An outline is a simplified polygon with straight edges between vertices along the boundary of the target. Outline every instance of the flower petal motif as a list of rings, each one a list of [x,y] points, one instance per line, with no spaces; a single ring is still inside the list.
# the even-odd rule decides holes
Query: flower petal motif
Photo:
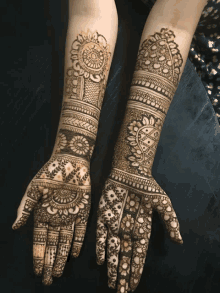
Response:
[[[125,206],[127,210],[128,210],[132,212],[136,212],[139,207],[140,199],[139,197],[134,194],[132,194],[127,197],[126,206]]]
[[[153,117],[153,115],[147,116],[149,117],[143,116],[141,120],[135,121],[135,120],[130,123],[128,127],[129,136],[126,138],[130,146],[131,155],[126,158],[130,161],[130,166],[137,168],[139,174],[149,176],[151,175],[152,157],[152,156],[155,151],[155,143],[158,138],[159,134],[159,130],[161,130],[162,126],[162,120],[158,118]]]
[[[132,216],[128,214],[129,215],[127,215],[122,219],[121,223],[121,227],[124,232],[130,232],[133,226],[134,222],[134,218]]]
[[[146,125],[150,124],[148,118],[147,117],[143,117],[142,123],[144,124],[142,125]]]
[[[66,137],[63,133],[59,133],[57,139],[57,143],[55,149],[56,147],[56,152],[59,152],[66,147],[67,143],[67,141]]]
[[[85,137],[81,136],[76,136],[70,141],[69,145],[72,151],[76,153],[76,154],[85,155],[88,153],[89,149],[89,144]]]
[[[90,78],[92,81],[97,82],[105,78],[105,69],[109,64],[110,58],[109,47],[105,38],[101,35],[99,35],[97,31],[93,33],[88,29],[87,33],[82,33],[78,35],[76,40],[72,43],[71,58],[73,62],[73,67],[78,73],[86,78]]]
[[[114,255],[113,255],[109,258],[109,261],[112,265],[113,263],[115,267],[116,266],[118,265],[118,258]]]
[[[107,201],[112,202],[113,202],[118,199],[117,196],[113,190],[109,189],[110,190],[106,190],[105,195]]]
[[[120,263],[119,270],[120,274],[124,276],[125,276],[129,273],[130,267],[130,258],[123,256]]]

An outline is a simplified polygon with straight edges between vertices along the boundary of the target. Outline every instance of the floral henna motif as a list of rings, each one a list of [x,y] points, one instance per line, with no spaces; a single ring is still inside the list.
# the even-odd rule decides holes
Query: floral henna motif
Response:
[[[120,240],[118,236],[114,236],[110,231],[109,234],[108,238],[107,255],[107,260],[108,266],[107,264],[108,272],[108,285],[109,287],[114,289],[116,285],[117,276],[118,260],[118,256],[120,249]]]
[[[90,194],[91,188],[89,167],[95,144],[97,134],[99,118],[110,66],[111,58],[110,47],[105,37],[96,31],[89,31],[79,33],[68,48],[71,57],[72,65],[67,68],[64,79],[64,97],[58,133],[51,158],[38,173],[29,185],[18,209],[18,216],[13,226],[14,230],[25,224],[32,210],[34,210],[34,247],[33,252],[35,273],[39,275],[43,272],[43,278],[44,284],[51,284],[53,275],[59,278],[62,274],[70,248],[72,239],[74,237],[71,253],[75,258],[79,255],[83,242],[91,204]],[[121,208],[117,207],[106,212],[105,216],[110,222],[112,217],[118,217]],[[116,190],[117,197],[121,191]],[[117,230],[117,225],[113,228]]]
[[[43,274],[43,283],[49,286],[52,282],[52,276],[58,277],[62,275],[65,264],[71,247],[71,243],[74,235],[72,254],[77,257],[81,249],[91,205],[90,192],[90,187],[89,164],[84,161],[68,156],[62,156],[54,155],[43,167],[34,178],[28,188],[22,204],[22,214],[19,220],[15,224],[15,228],[19,228],[28,217],[34,208],[34,224],[33,251],[34,270],[37,275]]]
[[[128,156],[128,160],[131,162],[130,164],[138,169],[138,172],[142,175],[148,176],[151,175],[151,169],[153,164],[154,156],[158,142],[162,126],[162,122],[159,118],[155,118],[152,115],[148,117],[144,116],[141,121],[133,121],[128,127],[129,132],[130,136],[127,137],[130,147],[131,153],[132,151],[132,156]]]
[[[105,186],[99,203],[97,233],[97,257],[98,263],[103,263],[105,256],[104,251],[107,239],[107,250],[111,251],[111,261],[107,262],[110,267],[109,282],[112,288],[115,288],[116,273],[117,269],[117,287],[118,293],[126,293],[130,290],[134,291],[140,281],[146,257],[151,231],[153,211],[157,211],[165,225],[171,239],[177,243],[183,243],[180,233],[178,221],[170,200],[167,195],[152,177],[152,167],[164,120],[178,85],[183,59],[176,43],[174,33],[165,27],[161,31],[149,36],[140,46],[125,116],[115,148],[113,167]],[[117,239],[120,244],[120,254],[118,250],[110,239]]]
[[[72,44],[70,53],[71,55],[72,66],[67,69],[65,83],[65,99],[62,110],[61,125],[54,150],[54,154],[63,154],[63,153],[77,156],[89,161],[93,151],[98,128],[98,122],[106,85],[108,72],[110,67],[110,56],[111,58],[110,48],[105,37],[96,32],[92,33],[89,29],[88,32],[79,34]]]
[[[160,215],[166,227],[170,237],[174,242],[183,243],[179,230],[179,223],[170,200],[164,191],[158,186],[154,179],[149,179],[152,181],[151,186],[154,185],[150,192],[146,192],[140,193],[140,191],[136,190],[109,179],[107,182],[100,201],[98,213],[97,236],[97,259],[99,264],[103,263],[105,256],[105,243],[107,238],[107,252],[109,287],[115,288],[117,278],[118,280],[118,292],[126,292],[127,288],[134,290],[137,286],[140,280],[142,273],[146,257],[148,245],[150,240],[153,211],[157,211]],[[121,208],[117,214],[115,209],[119,204]],[[109,228],[108,239],[106,226]],[[120,250],[120,261],[119,258],[119,248]]]

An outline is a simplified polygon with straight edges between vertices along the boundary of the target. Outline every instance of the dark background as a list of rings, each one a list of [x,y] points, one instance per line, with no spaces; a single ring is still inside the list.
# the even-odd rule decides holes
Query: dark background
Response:
[[[100,119],[100,123],[96,146],[91,164],[92,194],[92,206],[86,235],[81,254],[78,259],[70,259],[67,263],[62,277],[55,280],[50,287],[43,286],[41,278],[34,276],[32,265],[32,242],[33,220],[32,215],[26,225],[17,231],[13,231],[11,227],[16,217],[17,208],[29,182],[50,157],[55,140],[61,108],[63,89],[65,41],[68,21],[68,1],[41,0],[37,1],[19,0],[15,1],[1,1],[0,7],[2,24],[1,29],[1,141],[1,210],[0,214],[1,234],[1,292],[58,292],[62,291],[83,292],[117,292],[108,288],[106,264],[102,266],[96,265],[95,244],[96,211],[104,182],[110,171],[114,146],[123,117],[142,30],[149,12],[147,7],[140,1],[128,0],[116,0],[119,18],[119,32]],[[186,71],[183,76],[166,120],[155,160],[153,171],[156,180],[170,196],[179,219],[184,243],[181,247],[171,243],[159,217],[155,214],[153,220],[153,229],[144,271],[136,292],[219,292],[220,256],[219,199],[220,181],[218,169],[220,160],[220,138],[218,123],[204,89],[188,60]]]

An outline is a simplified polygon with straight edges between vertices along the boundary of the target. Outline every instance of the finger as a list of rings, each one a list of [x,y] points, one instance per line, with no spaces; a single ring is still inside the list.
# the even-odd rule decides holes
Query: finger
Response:
[[[45,253],[47,238],[48,229],[48,225],[44,223],[36,223],[34,224],[33,239],[33,263],[34,271],[36,275],[41,275],[43,270]]]
[[[29,187],[28,187],[26,192],[22,199],[17,211],[17,217],[13,225],[12,224],[12,229],[14,229],[14,230],[19,228],[25,224],[31,212],[34,208],[42,195],[42,193],[38,187],[33,185]],[[42,188],[42,192],[44,189],[45,188]]]
[[[130,288],[129,289],[130,270],[131,259],[132,251],[132,243],[130,235],[126,235],[126,233],[121,240],[121,246],[120,259],[118,273],[118,280],[117,293],[127,293]]]
[[[86,226],[88,225],[80,220],[79,221],[77,224],[77,220],[75,224],[74,239],[71,252],[71,255],[76,258],[77,257],[79,256],[83,243],[86,231]]]
[[[130,290],[129,286],[130,274],[130,268],[132,252],[132,245],[131,236],[133,232],[136,217],[137,217],[140,205],[141,200],[141,196],[137,194],[131,193],[129,193],[127,197],[121,221],[120,228],[119,232],[122,237],[121,244],[121,248],[119,268],[118,279],[118,293],[125,293],[129,290]]]
[[[132,257],[131,266],[131,271],[130,284],[129,284],[131,291],[134,291],[138,285],[140,281],[142,274],[146,258],[149,241],[151,233],[152,219],[152,208],[148,203],[146,208],[146,206],[145,205],[144,209],[141,207],[137,216],[136,220],[133,234],[134,240]]]
[[[171,240],[179,244],[183,244],[183,241],[180,232],[180,228],[178,220],[176,214],[174,210],[171,202],[169,198],[167,197],[161,196],[155,204],[156,209],[158,213],[159,213],[165,224],[166,228],[169,233]]]
[[[60,277],[63,273],[63,272],[67,259],[70,249],[72,241],[74,228],[74,224],[67,226],[65,226],[60,228],[59,241],[57,253],[55,263],[53,269],[53,274],[52,272],[53,277]]]
[[[117,275],[118,262],[120,246],[120,239],[118,236],[114,236],[111,232],[109,232],[107,244],[107,265],[108,273],[107,271],[108,277],[108,285],[110,288],[115,289],[116,285]]]
[[[105,259],[105,251],[107,235],[107,229],[102,220],[101,216],[98,216],[96,232],[96,253],[97,263],[98,265],[102,265],[104,263]]]
[[[48,229],[47,241],[45,255],[44,264],[43,281],[44,285],[51,285],[52,283],[52,274],[54,262],[56,257],[57,247],[59,239],[59,235],[60,227],[55,227],[49,226]]]

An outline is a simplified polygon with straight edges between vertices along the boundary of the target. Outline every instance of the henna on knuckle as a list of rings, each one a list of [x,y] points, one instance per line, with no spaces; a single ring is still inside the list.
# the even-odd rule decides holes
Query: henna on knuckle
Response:
[[[183,59],[175,39],[174,32],[167,28],[163,28],[143,41],[139,49],[135,70],[125,115],[114,152],[113,165],[110,175],[105,185],[99,205],[99,215],[112,233],[119,236],[121,240],[120,247],[121,258],[118,271],[118,292],[123,293],[127,292],[128,288],[133,291],[137,286],[141,278],[151,233],[153,210],[157,210],[165,222],[171,238],[181,241],[178,222],[170,200],[167,195],[152,176],[152,167],[165,118],[178,85],[180,74],[180,69],[183,63]],[[109,285],[114,287],[115,280],[113,259],[118,266],[114,244],[109,242],[109,250],[113,249],[114,253],[109,252]],[[132,262],[131,261],[131,251],[133,251]],[[131,278],[129,287],[128,284],[131,273]]]

